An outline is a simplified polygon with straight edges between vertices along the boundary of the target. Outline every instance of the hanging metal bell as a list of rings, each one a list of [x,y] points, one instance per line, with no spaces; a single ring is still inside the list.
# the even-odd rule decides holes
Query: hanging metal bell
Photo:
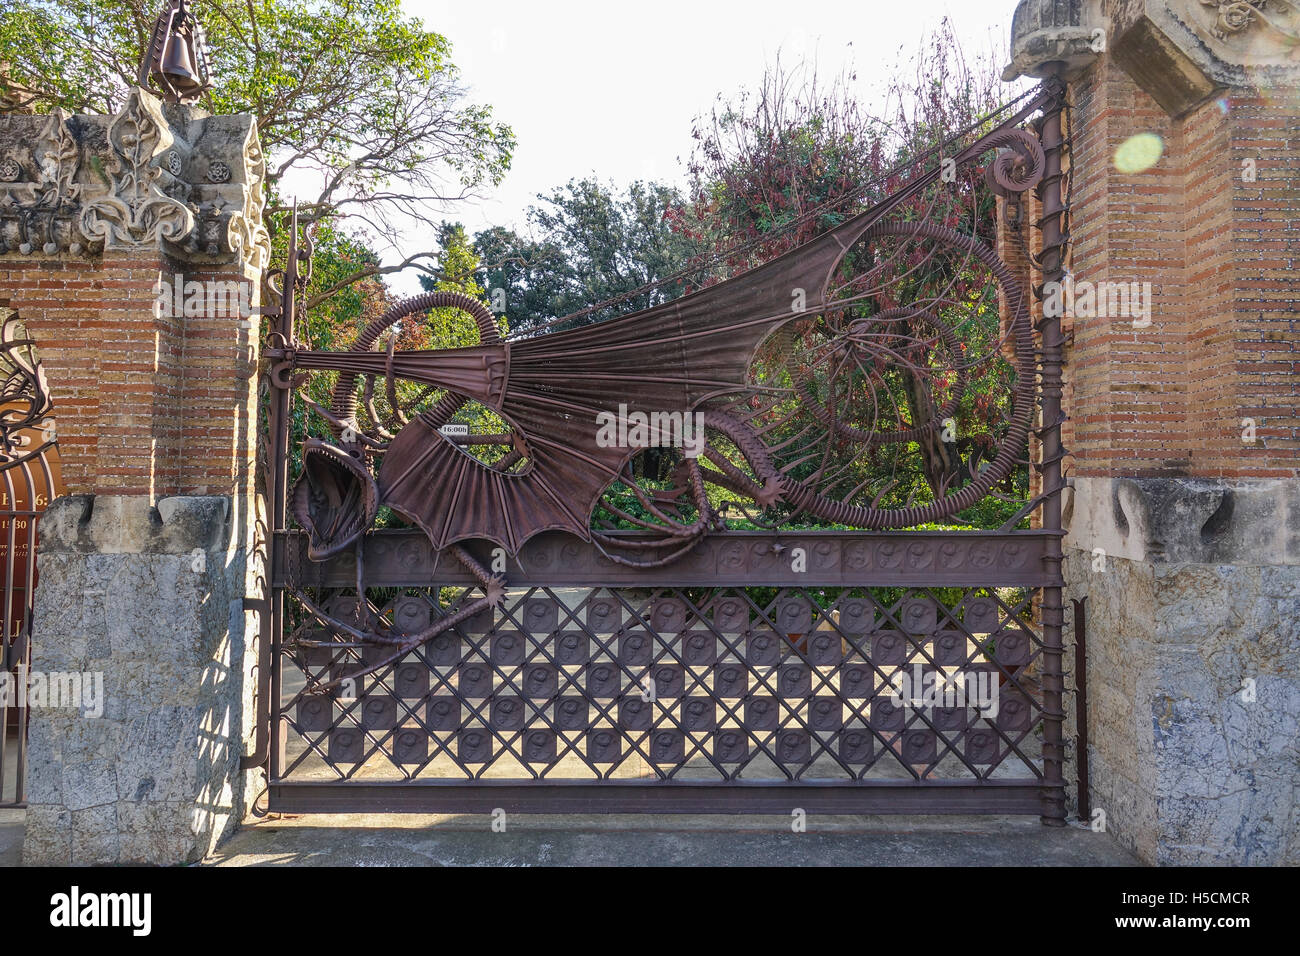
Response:
[[[160,67],[160,71],[180,93],[185,94],[200,91],[205,84],[198,71],[190,32],[172,32],[167,39],[165,52]]]
[[[187,8],[184,0],[170,0],[156,20],[151,39],[142,61],[139,74],[139,84],[146,87],[152,79],[169,103],[193,103],[210,85],[202,30],[196,18]]]

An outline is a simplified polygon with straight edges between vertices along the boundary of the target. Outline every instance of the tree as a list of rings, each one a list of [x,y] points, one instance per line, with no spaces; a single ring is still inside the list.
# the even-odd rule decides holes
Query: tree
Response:
[[[528,238],[498,227],[475,235],[475,249],[484,262],[486,288],[505,290],[507,309],[516,330],[536,328],[550,319],[584,311],[572,324],[590,323],[626,311],[646,308],[680,295],[691,287],[685,278],[664,282],[686,267],[696,250],[696,242],[673,227],[673,215],[683,198],[668,185],[635,181],[621,192],[592,178],[576,179],[537,198],[545,205],[530,207],[527,221],[540,238]],[[601,304],[619,298],[618,309]]]
[[[569,314],[591,303],[575,303],[569,283],[570,266],[563,249],[551,239],[534,240],[504,227],[493,227],[475,234],[472,246],[482,262],[482,282],[490,296],[498,289],[507,313],[516,329],[536,328],[552,318]]]
[[[349,217],[363,221],[379,234],[392,234],[396,220],[413,219],[436,226],[436,207],[499,183],[509,166],[515,139],[509,127],[494,121],[490,107],[464,102],[464,87],[446,38],[402,14],[397,0],[192,0],[190,7],[207,31],[215,86],[200,104],[214,113],[253,113],[267,158],[268,224],[274,234],[285,216],[287,181],[313,194],[298,205],[302,221]],[[112,113],[136,83],[139,63],[161,0],[7,0],[0,16],[0,62],[9,64],[0,81],[0,102],[19,94],[29,108]],[[396,271],[396,265],[369,273]]]
[[[420,275],[421,286],[427,291],[460,292],[485,302],[485,289],[480,279],[480,258],[461,223],[443,222],[438,229],[437,278]],[[401,349],[421,349],[466,347],[479,344],[477,326],[457,309],[434,309],[429,312],[427,320],[422,316],[404,326],[398,344]],[[503,338],[508,330],[504,321],[499,325]]]
[[[975,126],[999,105],[997,71],[989,60],[967,64],[948,22],[924,46],[911,76],[897,70],[884,116],[868,113],[851,93],[852,74],[823,85],[813,69],[785,70],[778,61],[756,90],[726,100],[694,128],[696,147],[690,163],[691,202],[671,212],[672,226],[708,253],[696,261],[711,283],[772,258],[835,227],[851,215],[889,195],[913,175],[939,164],[933,150],[956,131]],[[867,487],[880,491],[884,504],[896,507],[961,486],[966,468],[994,446],[1007,406],[1011,367],[999,357],[996,291],[989,275],[963,255],[945,256],[919,242],[900,240],[887,250],[884,243],[856,245],[845,259],[837,297],[862,297],[842,313],[793,322],[760,355],[755,369],[773,386],[796,390],[824,405],[837,384],[824,350],[834,336],[883,309],[916,302],[933,303],[941,320],[960,312],[957,340],[941,347],[949,352],[940,363],[935,355],[889,356],[842,388],[836,407],[856,413],[866,431],[904,430],[935,419],[945,397],[954,401],[955,440],[933,429],[904,444],[830,448],[831,461],[800,443],[788,457],[805,462],[794,476],[822,467],[838,477],[840,490]],[[892,215],[898,220],[937,222],[960,233],[991,240],[995,223],[993,197],[966,168],[953,181],[914,197]],[[936,328],[918,314],[890,319],[897,343],[935,338]],[[943,363],[968,364],[966,381],[937,372]],[[791,441],[806,421],[793,418],[788,429]]]
[[[300,309],[300,333],[313,348],[329,350],[347,349],[366,325],[390,305],[390,293],[378,275],[355,276],[379,265],[378,255],[359,237],[344,231],[327,219],[310,227],[313,242],[311,279],[306,289],[305,302],[314,303],[311,307]]]
[[[744,90],[715,109],[707,119],[697,119],[692,134],[697,143],[687,169],[691,179],[690,202],[671,211],[672,227],[719,261],[712,263],[708,281],[715,281],[775,257],[839,224],[855,209],[842,202],[861,184],[878,181],[886,163],[885,132],[878,121],[867,114],[850,91],[851,74],[824,88],[814,68],[787,70],[779,61],[765,72],[757,91]],[[828,207],[819,215],[809,215],[821,207]],[[883,195],[878,188],[867,199]]]

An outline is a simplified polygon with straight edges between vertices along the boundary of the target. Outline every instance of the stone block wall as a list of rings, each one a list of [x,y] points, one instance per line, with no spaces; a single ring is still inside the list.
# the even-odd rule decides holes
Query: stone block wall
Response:
[[[196,862],[243,819],[251,792],[238,767],[251,716],[245,705],[242,669],[249,639],[244,623],[245,549],[233,545],[229,497],[168,497],[151,506],[145,496],[74,495],[56,500],[42,519],[39,650],[36,663],[46,671],[103,674],[103,714],[90,719],[74,710],[35,711],[32,719],[25,862],[47,864],[146,864]]]
[[[1075,485],[1075,523],[1067,540],[1065,571],[1071,597],[1086,599],[1091,805],[1105,812],[1107,832],[1148,861],[1160,864],[1243,864],[1294,865],[1300,862],[1300,669],[1300,480],[1244,481],[1091,478]],[[1072,738],[1077,729],[1071,707],[1065,733]]]

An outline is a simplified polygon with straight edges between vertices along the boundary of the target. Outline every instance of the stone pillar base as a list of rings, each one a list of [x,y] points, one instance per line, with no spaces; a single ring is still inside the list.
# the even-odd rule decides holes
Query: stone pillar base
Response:
[[[1065,571],[1068,598],[1086,597],[1091,806],[1106,813],[1106,829],[1122,844],[1152,864],[1300,864],[1300,556],[1300,480],[1234,480],[1090,478],[1075,478]],[[1077,780],[1077,762],[1072,747],[1066,779]],[[1073,740],[1075,714],[1070,706],[1066,732]]]
[[[245,776],[238,767],[247,727],[244,533],[233,533],[229,499],[222,497],[162,498],[155,508],[147,498],[80,495],[55,500],[42,519],[32,673],[102,674],[102,698],[93,708],[33,707],[30,720],[29,797],[23,859],[28,864],[171,864],[198,861],[233,830],[245,813]]]

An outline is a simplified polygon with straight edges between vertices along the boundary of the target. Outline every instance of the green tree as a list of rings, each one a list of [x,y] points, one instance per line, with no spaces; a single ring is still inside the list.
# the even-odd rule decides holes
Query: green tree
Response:
[[[588,177],[539,195],[542,205],[530,207],[527,221],[538,238],[525,237],[498,227],[475,236],[475,248],[485,263],[485,282],[489,289],[505,289],[508,313],[516,329],[533,329],[547,320],[599,306],[574,320],[573,325],[589,323],[623,312],[646,308],[678,296],[690,288],[686,279],[671,279],[689,263],[698,245],[673,228],[673,213],[683,200],[677,191],[663,184],[635,181],[622,191]],[[610,299],[623,299],[617,306],[599,307]]]
[[[970,467],[992,452],[1008,411],[1008,390],[1015,373],[1000,355],[996,289],[987,271],[973,266],[968,256],[922,242],[899,238],[854,246],[832,284],[841,298],[861,297],[837,313],[796,321],[766,343],[754,367],[765,383],[830,407],[867,430],[904,430],[940,419],[939,407],[952,400],[955,440],[934,429],[910,441],[866,447],[849,443],[816,449],[794,440],[809,423],[791,404],[777,408],[773,416],[794,415],[772,438],[792,442],[786,454],[798,479],[822,472],[826,486],[869,502],[877,491],[886,507],[927,501],[964,484]],[[913,73],[897,70],[884,114],[868,112],[852,93],[852,74],[825,85],[812,69],[785,70],[778,63],[756,88],[725,100],[694,128],[697,146],[690,163],[691,201],[673,213],[673,226],[707,252],[699,261],[711,283],[774,257],[829,230],[940,161],[932,152],[957,130],[971,128],[1000,104],[998,75],[990,61],[966,62],[949,23],[925,42]],[[910,199],[891,215],[894,220],[934,222],[991,242],[995,221],[993,197],[968,167],[955,178]],[[890,320],[891,344],[911,350],[906,356],[886,351],[858,371],[827,344],[855,321],[897,305],[932,305],[939,320],[955,329],[956,343],[942,343],[923,311]],[[1005,491],[1022,491],[1028,484],[1024,468]],[[967,368],[966,383],[943,370],[954,364]],[[863,341],[880,342],[886,329],[880,327]],[[1015,512],[1018,504],[998,508],[1001,519]],[[970,512],[967,520],[985,522],[989,515]],[[935,342],[924,352],[908,342]]]
[[[298,334],[303,335],[314,349],[340,350],[349,348],[366,324],[383,312],[390,302],[389,292],[380,277],[373,275],[353,278],[369,268],[379,266],[379,257],[361,237],[346,232],[333,222],[326,220],[311,227],[313,246],[311,279],[306,289],[305,301],[314,304],[300,310]],[[277,249],[278,256],[281,262],[287,250]],[[287,246],[287,241],[276,244]]]
[[[459,292],[484,302],[485,289],[480,279],[480,258],[461,223],[443,222],[438,229],[439,243],[436,266],[436,277],[420,275],[420,284],[427,291]],[[416,317],[416,323],[404,329],[398,345],[403,348],[451,348],[479,345],[477,326],[458,309],[433,309],[424,317]],[[498,322],[503,338],[507,331],[506,323]]]
[[[563,249],[550,240],[534,240],[503,227],[493,227],[475,234],[472,246],[482,261],[482,281],[490,296],[495,295],[504,300],[505,311],[516,328],[534,328],[553,317],[567,315],[590,303],[575,303],[568,277],[570,268]]]
[[[215,113],[251,113],[256,117],[267,162],[268,220],[273,233],[282,223],[290,183],[300,193],[299,214],[304,221],[347,216],[363,220],[379,234],[392,234],[395,221],[412,218],[435,226],[436,207],[499,183],[509,166],[515,139],[509,127],[494,121],[490,107],[465,102],[464,86],[446,38],[401,13],[398,0],[192,0],[190,6],[206,30],[215,85],[200,104]],[[108,113],[116,111],[137,81],[138,66],[161,0],[6,0],[0,11],[0,100],[20,99],[28,109]]]

